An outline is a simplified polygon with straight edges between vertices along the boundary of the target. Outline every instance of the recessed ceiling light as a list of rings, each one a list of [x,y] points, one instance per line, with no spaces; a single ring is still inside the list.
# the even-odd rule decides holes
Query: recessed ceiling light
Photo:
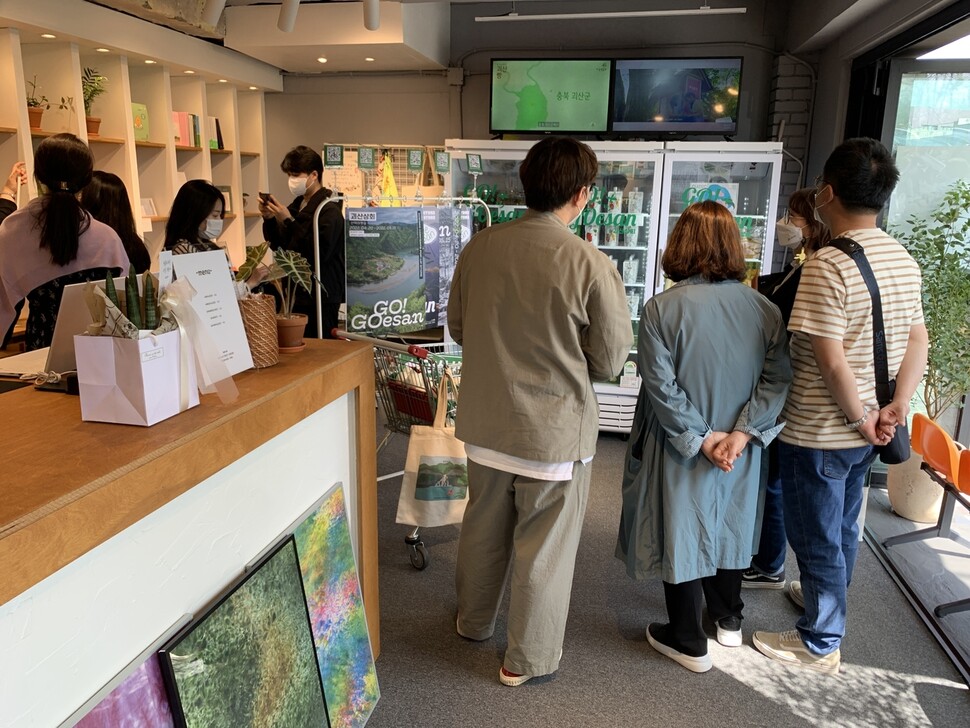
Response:
[[[146,59],[144,62],[145,64],[149,64],[149,65],[158,63],[154,60],[150,59]]]
[[[324,64],[328,62],[328,59],[324,57],[319,57],[316,59],[319,63]]]
[[[365,60],[367,62],[373,62],[376,60],[372,57],[365,57],[364,61]]]
[[[256,86],[251,86],[250,85],[249,90],[254,90],[252,91],[258,90],[258,87]]]
[[[111,53],[110,49],[106,48],[95,48],[96,52],[103,53]]]
[[[192,75],[196,73],[194,72],[196,71],[189,69],[183,71],[184,74]]]
[[[55,35],[48,33],[43,33],[42,35],[41,33],[41,38],[48,39],[55,39],[56,37]]]
[[[219,79],[218,82],[221,83],[228,83],[228,80],[226,79]]]

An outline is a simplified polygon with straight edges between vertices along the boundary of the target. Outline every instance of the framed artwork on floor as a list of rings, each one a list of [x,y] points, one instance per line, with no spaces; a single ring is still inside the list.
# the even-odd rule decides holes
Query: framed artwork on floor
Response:
[[[232,726],[236,728],[261,728],[268,726],[329,726],[294,538],[288,536],[158,653],[175,726]]]
[[[380,694],[353,549],[342,484],[337,482],[295,526],[294,535],[310,615],[315,647],[331,725],[335,728],[363,728],[377,703]]]

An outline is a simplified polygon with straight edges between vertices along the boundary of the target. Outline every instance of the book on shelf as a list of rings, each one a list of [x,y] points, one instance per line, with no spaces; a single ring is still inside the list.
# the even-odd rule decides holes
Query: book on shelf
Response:
[[[135,141],[149,141],[149,120],[146,104],[132,102],[131,106]]]
[[[225,149],[222,136],[220,120],[216,117],[211,116],[207,118],[207,142],[210,149],[219,150]]]
[[[202,143],[201,129],[198,115],[182,111],[173,111],[172,114],[174,135],[177,144],[182,146],[197,147],[201,147]]]

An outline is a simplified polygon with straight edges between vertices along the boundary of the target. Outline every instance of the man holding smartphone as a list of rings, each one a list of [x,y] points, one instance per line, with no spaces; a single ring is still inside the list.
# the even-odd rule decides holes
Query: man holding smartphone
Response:
[[[322,338],[332,338],[331,330],[338,326],[339,308],[345,297],[345,255],[344,220],[340,202],[334,200],[334,192],[322,185],[323,164],[321,156],[311,148],[301,145],[290,150],[284,157],[280,168],[287,174],[289,189],[295,200],[285,207],[271,194],[259,193],[259,211],[263,218],[263,235],[273,249],[284,249],[298,252],[306,258],[312,269],[315,260],[319,261],[320,285],[317,291],[309,293],[298,287],[294,311],[309,316],[305,336],[318,337],[318,324],[315,293],[321,296]],[[318,220],[319,244],[315,249],[313,222],[315,211],[323,204]]]

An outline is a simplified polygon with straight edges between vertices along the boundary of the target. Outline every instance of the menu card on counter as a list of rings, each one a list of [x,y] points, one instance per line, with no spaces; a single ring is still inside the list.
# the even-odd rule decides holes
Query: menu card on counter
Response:
[[[254,366],[236,297],[228,259],[222,250],[172,256],[176,276],[189,282],[197,293],[190,304],[209,331],[221,359],[233,376]]]

